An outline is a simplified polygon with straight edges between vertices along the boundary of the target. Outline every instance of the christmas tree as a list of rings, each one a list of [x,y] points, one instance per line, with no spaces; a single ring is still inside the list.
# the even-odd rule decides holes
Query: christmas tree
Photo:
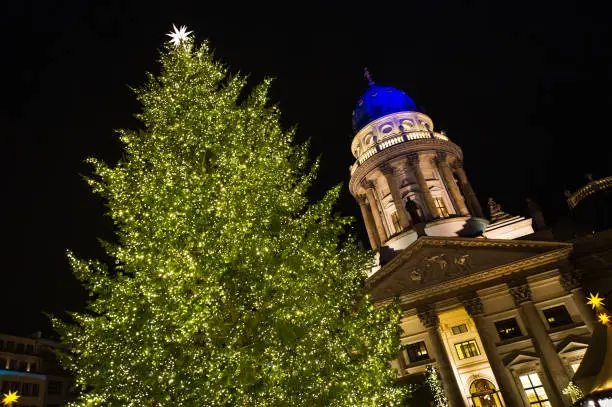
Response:
[[[54,324],[71,350],[63,361],[74,373],[82,394],[73,406],[371,406],[394,405],[402,398],[389,363],[398,350],[398,307],[376,308],[364,291],[365,272],[372,261],[372,253],[361,251],[347,230],[350,220],[332,213],[340,188],[329,191],[320,201],[309,205],[307,192],[315,176],[317,164],[309,165],[307,146],[293,144],[293,132],[282,129],[278,107],[268,105],[269,79],[246,93],[246,77],[232,74],[214,58],[207,42],[197,45],[184,27],[175,31],[160,53],[161,73],[149,76],[146,85],[135,92],[144,109],[138,116],[144,129],[119,131],[124,155],[114,167],[93,158],[94,175],[87,181],[106,201],[117,232],[117,242],[103,245],[115,263],[109,265],[68,255],[75,274],[92,296],[86,312],[73,314],[69,323],[54,318]]]

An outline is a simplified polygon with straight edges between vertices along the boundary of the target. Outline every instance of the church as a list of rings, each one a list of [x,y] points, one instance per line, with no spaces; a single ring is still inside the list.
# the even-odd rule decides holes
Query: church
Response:
[[[438,370],[450,407],[475,407],[570,406],[575,401],[564,392],[580,365],[597,321],[585,297],[585,284],[598,284],[597,279],[612,270],[612,263],[604,263],[591,272],[588,259],[595,253],[587,248],[581,258],[576,253],[576,244],[570,240],[555,239],[536,209],[530,218],[508,215],[490,198],[486,215],[463,167],[463,150],[443,132],[436,131],[432,119],[418,110],[413,100],[404,91],[374,83],[366,70],[368,88],[358,101],[353,114],[354,136],[350,147],[355,160],[350,169],[349,190],[359,205],[371,247],[379,253],[366,283],[370,294],[378,304],[386,304],[399,297],[403,311],[401,349],[392,365],[398,371],[398,381],[408,383],[423,378],[427,366],[432,365]],[[605,190],[612,184],[609,178],[602,181],[599,190]],[[607,246],[600,250],[610,260],[610,250]]]

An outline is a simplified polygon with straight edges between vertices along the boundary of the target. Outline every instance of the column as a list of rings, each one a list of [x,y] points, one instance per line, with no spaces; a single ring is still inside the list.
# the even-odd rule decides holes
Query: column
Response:
[[[378,234],[379,241],[382,243],[386,242],[388,237],[386,233],[381,214],[378,209],[378,204],[376,196],[376,192],[374,188],[374,184],[370,181],[367,181],[362,184],[362,187],[366,190],[366,194],[369,202],[374,221]]]
[[[553,406],[566,406],[570,405],[569,400],[565,400],[562,395],[562,391],[568,384],[570,380],[566,369],[558,355],[555,347],[548,334],[547,329],[539,314],[532,300],[532,294],[529,286],[525,280],[512,283],[509,288],[515,302],[524,321],[529,334],[533,340],[534,346],[543,363],[544,371],[552,387],[549,396]]]
[[[473,216],[477,217],[484,218],[483,212],[479,202],[468,180],[461,161],[457,161],[455,167],[457,176],[461,185],[463,192],[467,200],[467,203]]]
[[[497,340],[496,334],[490,329],[484,318],[484,311],[481,299],[475,294],[462,300],[463,305],[468,313],[474,321],[479,334],[488,360],[504,400],[506,407],[517,407],[524,406],[523,400],[515,381],[511,374],[506,368],[498,352],[495,344]]]
[[[469,216],[469,211],[466,205],[463,197],[460,192],[458,185],[457,185],[451,169],[447,161],[446,153],[440,151],[437,156],[434,160],[456,205],[459,213],[463,216]]]
[[[419,164],[419,158],[418,154],[413,154],[409,156],[407,161],[409,168],[414,175],[418,185],[423,197],[424,202],[430,215],[430,219],[434,219],[439,218],[439,214],[432,196]]]
[[[464,407],[465,403],[459,387],[442,339],[439,330],[439,319],[436,312],[432,307],[419,311],[418,316],[421,322],[427,329],[430,342],[432,346],[431,353],[438,364],[438,367],[448,401],[450,407]]]
[[[380,242],[377,235],[375,230],[376,226],[373,219],[371,209],[368,205],[366,201],[366,197],[361,195],[356,197],[359,204],[366,228],[370,243],[373,250],[377,250],[380,246]]]
[[[562,266],[561,273],[560,282],[565,290],[570,294],[580,314],[581,318],[592,335],[595,322],[594,314],[588,305],[580,283],[581,277],[580,271],[575,269],[570,265]]]
[[[395,171],[393,167],[387,164],[382,164],[380,169],[384,176],[388,184],[394,203],[399,220],[400,225],[403,230],[407,229],[410,225],[410,219],[403,202],[401,196],[397,181],[395,177]]]

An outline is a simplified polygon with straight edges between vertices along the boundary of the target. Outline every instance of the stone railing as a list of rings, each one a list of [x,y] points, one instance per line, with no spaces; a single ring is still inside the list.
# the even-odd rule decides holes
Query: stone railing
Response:
[[[362,164],[377,153],[392,146],[414,140],[423,139],[434,138],[446,141],[449,141],[448,137],[441,133],[424,131],[414,131],[412,132],[403,132],[405,133],[391,135],[384,138],[365,151],[359,156],[354,164],[350,168],[351,175],[353,175],[354,171]]]

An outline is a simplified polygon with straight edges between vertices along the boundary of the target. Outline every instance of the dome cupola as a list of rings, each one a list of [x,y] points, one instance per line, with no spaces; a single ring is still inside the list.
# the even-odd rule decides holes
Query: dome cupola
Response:
[[[404,111],[417,111],[416,103],[404,92],[393,87],[376,85],[372,80],[370,75],[366,67],[365,74],[368,81],[369,85],[366,91],[358,101],[353,113],[353,129],[356,132],[374,120],[389,114]]]

